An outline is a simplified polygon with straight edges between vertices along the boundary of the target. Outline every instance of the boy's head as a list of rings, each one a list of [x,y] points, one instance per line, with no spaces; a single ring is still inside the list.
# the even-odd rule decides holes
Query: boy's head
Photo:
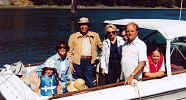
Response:
[[[63,58],[65,57],[67,52],[68,52],[69,48],[67,42],[63,41],[57,41],[56,48],[57,51],[60,57]]]

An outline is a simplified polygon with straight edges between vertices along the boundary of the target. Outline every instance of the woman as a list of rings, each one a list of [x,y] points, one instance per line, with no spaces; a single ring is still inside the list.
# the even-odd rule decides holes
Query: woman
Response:
[[[101,59],[101,63],[102,73],[103,75],[107,74],[108,75],[107,82],[108,83],[112,83],[119,82],[120,77],[121,73],[121,63],[120,65],[121,57],[121,48],[124,43],[124,40],[119,36],[117,36],[118,30],[115,25],[109,24],[105,27],[107,37],[108,37],[107,39],[103,41],[103,47]]]

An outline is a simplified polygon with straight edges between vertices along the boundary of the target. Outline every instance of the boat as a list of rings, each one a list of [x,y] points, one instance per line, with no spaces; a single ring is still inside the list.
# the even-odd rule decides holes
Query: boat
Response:
[[[61,94],[50,97],[43,97],[36,94],[15,75],[14,74],[10,74],[8,70],[4,71],[0,73],[0,89],[1,87],[0,93],[2,97],[8,100],[36,100],[43,100],[47,99],[60,100],[98,100],[102,99],[113,100],[121,100],[138,99],[157,100],[161,99],[175,100],[177,99],[182,100],[186,99],[186,64],[185,54],[181,52],[186,52],[186,45],[185,41],[183,41],[186,37],[186,21],[181,20],[163,19],[120,19],[118,20],[108,20],[104,21],[105,24],[112,23],[110,24],[118,25],[123,27],[129,23],[134,22],[142,29],[150,30],[150,33],[144,33],[144,30],[140,34],[142,35],[141,39],[147,42],[151,41],[146,41],[150,38],[156,38],[160,39],[160,37],[164,39],[164,41],[156,41],[161,45],[165,47],[166,72],[166,76],[156,79],[138,79],[138,81],[135,81],[133,85],[124,85],[124,82],[117,83],[99,86],[78,91]],[[38,65],[34,65],[31,67],[27,67],[27,73],[33,70],[37,69]],[[176,62],[182,58],[183,65],[176,65]],[[179,59],[173,54],[178,54],[180,58]],[[180,37],[185,38],[179,41]],[[173,62],[176,67],[172,66]],[[32,65],[27,65],[30,66]]]

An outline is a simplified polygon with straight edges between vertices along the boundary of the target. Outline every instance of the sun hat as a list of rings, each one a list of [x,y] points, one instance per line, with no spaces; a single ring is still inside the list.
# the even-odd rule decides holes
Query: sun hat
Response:
[[[55,61],[53,60],[47,60],[43,65],[44,66],[41,68],[53,69],[57,68],[55,66]]]
[[[84,17],[82,17],[80,18],[78,23],[81,24],[89,24],[90,23],[88,18]]]
[[[83,79],[79,78],[76,80],[71,82],[67,87],[68,92],[78,91],[84,89],[85,89],[85,81]]]

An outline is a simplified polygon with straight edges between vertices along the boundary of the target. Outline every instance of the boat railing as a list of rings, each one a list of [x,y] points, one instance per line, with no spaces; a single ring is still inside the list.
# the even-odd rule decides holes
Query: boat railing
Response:
[[[60,98],[70,96],[81,94],[91,92],[89,91],[94,91],[108,88],[115,87],[123,85],[125,85],[124,81],[121,82],[110,84],[98,86],[91,88],[89,88],[82,90],[72,92],[68,92],[63,94],[57,94],[52,96],[49,100]],[[172,72],[172,75],[174,75],[186,72],[186,69],[178,71],[175,72]],[[151,78],[141,78],[136,80],[141,81],[142,80],[143,81],[153,79]],[[168,75],[164,74],[166,75],[162,77],[164,77]]]
[[[122,81],[120,82],[111,84],[101,85],[96,86],[96,87],[84,89],[82,90],[71,92],[65,92],[67,93],[53,95],[50,99],[50,100],[64,97],[76,95],[86,93],[93,91],[104,89],[114,87],[125,85],[124,81]],[[43,64],[43,62],[38,62],[40,63],[30,64],[26,64],[23,66],[28,67],[37,66]],[[186,69],[182,69],[184,70],[180,70],[178,71],[172,72],[172,75],[174,75],[186,72]],[[139,81],[144,81],[153,79],[154,78],[149,78],[145,77],[145,78],[136,79]],[[163,77],[167,76],[166,73]],[[161,76],[160,78],[162,78]]]

